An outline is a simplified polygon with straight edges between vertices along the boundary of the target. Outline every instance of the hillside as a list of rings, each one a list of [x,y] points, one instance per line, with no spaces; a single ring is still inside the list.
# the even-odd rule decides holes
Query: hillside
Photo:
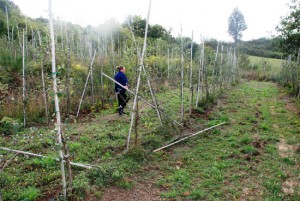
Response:
[[[284,54],[277,49],[276,44],[277,39],[271,39],[261,38],[259,39],[258,39],[250,41],[241,41],[238,46],[239,50],[243,53],[248,55],[261,57],[272,58],[282,59]]]

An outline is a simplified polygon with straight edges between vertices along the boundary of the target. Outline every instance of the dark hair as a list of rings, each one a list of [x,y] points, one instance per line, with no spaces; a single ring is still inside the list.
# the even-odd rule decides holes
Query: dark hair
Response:
[[[116,70],[117,68],[117,71],[120,71],[126,67],[122,66],[117,66]]]

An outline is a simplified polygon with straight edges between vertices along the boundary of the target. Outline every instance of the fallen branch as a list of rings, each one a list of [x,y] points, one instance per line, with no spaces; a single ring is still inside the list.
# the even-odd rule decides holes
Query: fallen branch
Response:
[[[189,138],[204,132],[214,128],[222,125],[226,123],[224,122],[219,124],[218,124],[211,127],[205,129],[198,132],[185,137],[179,140],[164,146],[153,151],[154,152],[156,152],[171,146],[176,144]]]
[[[28,152],[17,150],[12,149],[3,147],[0,147],[0,149],[7,151],[18,153],[31,156],[45,158],[50,158],[46,156],[44,156],[40,154],[36,154]],[[88,169],[90,169],[94,167],[90,165],[82,164],[78,163],[70,162],[71,165],[80,167]],[[51,158],[59,162],[60,160],[59,158],[55,158],[49,157]],[[67,161],[63,160],[64,163]]]

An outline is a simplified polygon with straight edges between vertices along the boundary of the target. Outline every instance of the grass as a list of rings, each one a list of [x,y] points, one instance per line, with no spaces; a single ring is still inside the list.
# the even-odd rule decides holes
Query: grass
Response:
[[[253,65],[253,72],[243,72],[244,76],[246,77],[250,77],[250,78],[262,81],[263,80],[269,80],[274,81],[278,80],[282,67],[282,59],[266,58],[254,56],[249,56],[250,64],[249,69],[247,70],[251,70]]]
[[[112,184],[130,191],[141,183],[153,183],[160,192],[161,199],[172,200],[226,200],[241,199],[249,197],[266,200],[299,200],[299,189],[293,194],[286,194],[282,188],[287,179],[296,179],[299,174],[299,151],[281,158],[278,147],[282,139],[292,147],[298,146],[300,142],[299,136],[300,128],[297,114],[286,110],[285,92],[271,83],[254,81],[239,84],[231,90],[224,93],[220,100],[222,104],[216,109],[206,108],[192,115],[188,129],[183,132],[189,134],[225,121],[227,124],[213,130],[194,137],[168,149],[152,154],[152,150],[174,140],[179,135],[179,129],[174,129],[169,121],[165,129],[161,129],[155,112],[141,102],[140,121],[138,137],[138,147],[130,150],[127,154],[123,154],[129,127],[130,116],[119,117],[113,108],[96,113],[92,119],[84,119],[76,124],[64,124],[64,133],[70,152],[71,161],[98,165],[102,167],[88,171],[73,167],[73,197],[80,200],[85,199],[87,194],[92,194],[99,199],[103,195],[99,192]],[[22,200],[24,196],[34,200],[41,197],[47,192],[55,192],[61,188],[60,181],[60,165],[50,158],[27,158],[17,154],[0,175],[0,184],[3,200]],[[10,147],[56,157],[55,130],[43,128],[28,128],[23,131],[5,138],[0,138],[0,146]],[[180,98],[174,95],[178,91],[166,90],[156,96],[163,104],[165,112],[177,120],[180,115]],[[133,147],[135,137],[133,132],[131,147]],[[1,158],[8,153],[0,151]],[[188,108],[188,98],[185,102],[185,107]]]

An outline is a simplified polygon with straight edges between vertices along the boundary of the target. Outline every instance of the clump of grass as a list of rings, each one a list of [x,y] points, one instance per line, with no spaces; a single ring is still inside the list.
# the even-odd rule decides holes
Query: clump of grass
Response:
[[[251,137],[245,136],[247,137],[244,137],[240,140],[241,144],[246,144],[244,145],[249,144],[254,140],[251,138]]]
[[[72,184],[73,190],[74,195],[72,195],[78,199],[84,199],[84,197],[86,193],[90,187],[89,182],[89,180],[86,173],[84,172],[82,172],[78,174],[74,177]]]
[[[40,190],[34,187],[29,187],[22,191],[20,195],[20,200],[28,201],[32,201],[37,199],[41,194]]]
[[[161,146],[161,145],[163,141],[162,136],[153,134],[152,133],[150,134],[145,136],[143,141],[143,145],[146,149],[153,150],[153,149],[158,147]]]
[[[129,158],[134,160],[135,161],[140,162],[144,162],[146,160],[145,155],[145,151],[142,146],[137,146],[135,147],[134,147],[130,149],[129,150],[124,156],[125,158]]]
[[[195,191],[194,189],[188,197],[189,198],[194,200],[198,200],[201,199],[201,200],[205,198],[206,193],[199,189],[195,189]]]
[[[297,163],[295,161],[287,157],[284,157],[283,160],[283,162],[289,165],[294,165]]]
[[[244,145],[246,146],[242,146],[240,150],[242,153],[246,154],[250,154],[254,155],[258,153],[258,151],[255,147],[248,145]]]

